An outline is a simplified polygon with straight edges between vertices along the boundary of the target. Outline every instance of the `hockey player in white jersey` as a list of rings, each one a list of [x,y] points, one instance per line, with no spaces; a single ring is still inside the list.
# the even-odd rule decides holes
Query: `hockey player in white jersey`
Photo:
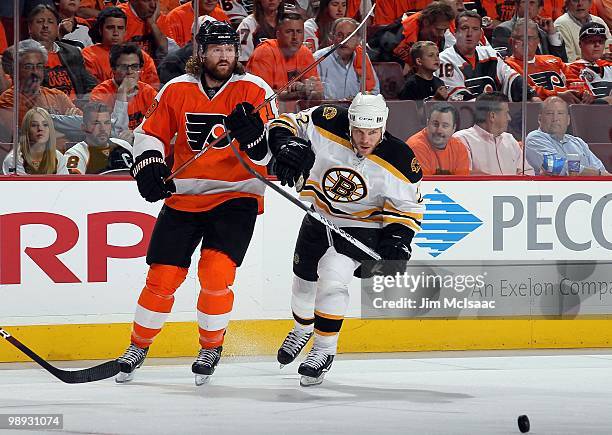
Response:
[[[413,152],[404,142],[385,132],[388,110],[383,97],[359,93],[354,99],[349,109],[331,105],[323,105],[294,114],[284,114],[269,124],[269,145],[276,158],[275,171],[281,183],[291,186],[303,178],[300,195],[302,199],[310,201],[316,211],[377,252],[384,259],[381,264],[383,273],[394,273],[389,267],[405,266],[411,255],[411,240],[420,228],[423,210],[419,187],[422,176],[421,168]],[[291,306],[295,323],[278,352],[278,361],[282,366],[293,361],[314,334],[313,348],[297,371],[302,375],[301,386],[320,384],[324,375],[330,368],[337,350],[338,336],[349,301],[348,286],[360,263],[370,257],[343,239],[325,230],[327,228],[307,215],[303,220],[296,245],[293,263],[294,275]]]

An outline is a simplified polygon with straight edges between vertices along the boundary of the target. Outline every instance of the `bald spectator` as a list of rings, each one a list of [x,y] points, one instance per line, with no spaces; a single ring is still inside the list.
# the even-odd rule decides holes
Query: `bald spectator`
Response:
[[[37,41],[44,46],[47,52],[47,59],[45,75],[43,85],[50,88],[54,88],[62,91],[74,102],[78,102],[83,105],[88,99],[88,95],[98,82],[86,70],[81,52],[78,48],[72,45],[58,40],[59,26],[59,16],[53,6],[39,5],[29,12],[27,19],[28,23],[28,29],[32,39]]]
[[[363,50],[359,43],[359,37],[356,35],[344,44],[339,46],[336,51],[329,56],[318,65],[318,70],[323,86],[325,99],[352,99],[360,90],[360,80],[362,76],[363,62]],[[331,27],[332,44],[340,43],[357,28],[358,24],[353,18],[338,18]],[[372,65],[368,57],[367,62],[366,90],[374,94],[380,93],[380,84]],[[314,58],[318,59],[330,51],[331,47],[326,47],[314,53]]]
[[[419,162],[424,175],[469,175],[470,163],[466,146],[459,140],[452,136],[455,132],[458,120],[458,114],[455,108],[447,103],[436,103],[432,109],[426,127],[422,130],[409,138],[406,142],[414,152]]]
[[[87,70],[97,79],[99,83],[112,78],[112,70],[110,64],[110,51],[113,46],[121,44],[125,42],[126,29],[127,23],[127,17],[121,9],[115,7],[111,7],[103,10],[97,17],[89,33],[94,43],[94,44],[84,49],[82,53]],[[149,54],[143,52],[144,65],[139,79],[144,82],[158,89],[160,82],[154,61]]]
[[[582,26],[590,22],[595,22],[601,24],[605,27],[607,39],[612,39],[609,30],[604,21],[600,18],[589,13],[593,0],[565,0],[566,13],[555,20],[554,25],[556,29],[560,32],[565,42],[569,62],[573,62],[580,57],[579,34]]]
[[[475,126],[457,132],[452,136],[462,141],[467,148],[470,160],[470,171],[472,175],[515,175],[523,173],[523,164],[526,173],[533,174],[533,169],[523,157],[523,153],[519,144],[513,136],[507,132],[508,123],[511,120],[507,96],[499,92],[479,94],[475,102]]]
[[[174,40],[180,47],[184,47],[192,38],[192,33],[194,22],[194,0],[191,0],[169,12],[163,25],[162,29],[166,35]],[[228,21],[228,17],[220,7],[218,0],[199,0],[199,13],[201,17],[206,15],[221,21]]]
[[[276,91],[288,83],[288,81],[315,62],[313,56],[309,49],[303,44],[304,36],[304,21],[301,15],[290,13],[281,17],[276,30],[276,39],[267,40],[263,42],[256,48],[247,65],[248,71],[263,78]],[[323,89],[316,69],[314,67],[305,77],[294,83],[290,87],[279,94],[279,98],[285,100],[308,99],[321,99],[323,95]]]
[[[17,57],[19,65],[19,89],[20,93],[18,119],[20,124],[26,112],[35,107],[42,107],[52,114],[73,115],[80,115],[82,111],[78,110],[64,92],[42,86],[48,54],[46,48],[36,41],[29,39],[19,42],[17,50]],[[4,136],[2,140],[10,139],[12,130],[14,103],[14,85],[0,95],[0,124],[4,129]],[[2,60],[3,70],[13,77],[13,62],[15,49],[13,45],[4,52]]]
[[[526,154],[529,162],[538,172],[543,165],[544,156],[551,155],[565,160],[564,166],[559,175],[568,175],[567,164],[568,155],[573,154],[578,156],[580,160],[580,176],[608,175],[603,164],[590,150],[587,144],[580,138],[566,133],[570,120],[568,105],[565,101],[558,97],[551,97],[543,102],[539,118],[539,129],[528,133],[526,140]]]

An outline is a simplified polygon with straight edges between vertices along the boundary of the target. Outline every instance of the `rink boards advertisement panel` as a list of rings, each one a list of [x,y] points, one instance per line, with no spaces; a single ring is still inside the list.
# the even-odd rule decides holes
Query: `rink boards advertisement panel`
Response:
[[[117,331],[128,334],[138,296],[144,284],[147,268],[144,259],[147,244],[161,204],[150,204],[141,199],[132,180],[121,178],[56,177],[52,179],[18,179],[0,178],[0,194],[3,199],[0,214],[0,289],[3,301],[0,305],[0,319],[4,326],[62,331],[73,331],[72,324],[83,330],[107,329],[109,337]],[[511,260],[533,262],[564,260],[612,262],[612,182],[583,180],[567,182],[515,179],[469,181],[433,180],[423,180],[421,191],[426,207],[422,230],[413,241],[413,260],[434,264],[453,261],[489,260],[501,262]],[[274,321],[279,321],[284,332],[290,316],[291,265],[295,241],[303,213],[276,193],[267,190],[264,214],[259,217],[251,245],[233,286],[236,297],[233,315],[235,328],[248,335],[254,324],[263,331],[274,331]],[[179,334],[195,335],[195,304],[199,290],[196,267],[197,261],[193,261],[187,279],[178,291],[170,319]],[[414,337],[412,344],[418,348],[419,327],[429,336],[434,329],[442,334],[445,319],[414,319],[408,321]],[[351,300],[345,330],[360,322],[360,283],[355,279],[350,288]],[[495,321],[497,326],[516,331],[517,325],[507,318]],[[462,320],[464,328],[479,331],[482,324],[468,325],[469,320]],[[606,345],[610,337],[601,335],[592,345]],[[606,304],[595,321],[612,312],[612,308]],[[477,342],[499,347],[497,340],[481,340]],[[385,320],[387,325],[395,324],[396,337],[398,320]],[[520,342],[514,346],[527,347],[534,343]],[[388,326],[377,325],[377,335]],[[469,346],[467,342],[456,347]]]

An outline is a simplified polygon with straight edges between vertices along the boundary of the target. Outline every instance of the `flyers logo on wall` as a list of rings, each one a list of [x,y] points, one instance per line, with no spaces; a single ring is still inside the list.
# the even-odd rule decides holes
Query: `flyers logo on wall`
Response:
[[[208,145],[225,133],[223,122],[226,116],[222,114],[187,113],[185,114],[186,120],[185,128],[189,146],[195,151],[200,151],[204,145]],[[229,145],[226,137],[213,147],[221,150]]]

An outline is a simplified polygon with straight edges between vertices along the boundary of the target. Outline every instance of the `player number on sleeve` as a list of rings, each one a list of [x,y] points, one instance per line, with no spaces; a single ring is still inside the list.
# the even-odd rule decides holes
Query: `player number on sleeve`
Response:
[[[231,11],[233,7],[232,2],[231,0],[223,0],[220,2],[224,11]]]
[[[79,157],[73,155],[68,158],[66,164],[67,169],[74,169],[78,167],[79,159]]]

